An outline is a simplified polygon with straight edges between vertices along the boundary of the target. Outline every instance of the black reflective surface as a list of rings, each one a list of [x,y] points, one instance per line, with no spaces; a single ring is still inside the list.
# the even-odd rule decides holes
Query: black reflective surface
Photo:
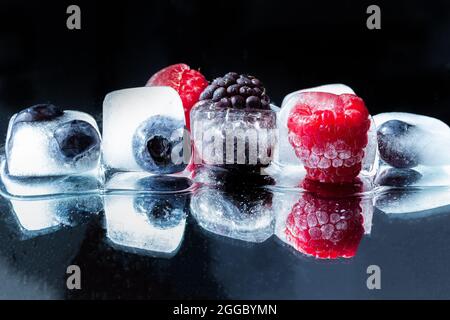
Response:
[[[169,231],[171,241],[180,242],[179,247],[167,256],[147,250],[159,242],[154,239],[142,247],[142,242],[130,242],[126,245],[115,243],[112,228],[127,229],[130,225],[115,222],[99,205],[94,205],[91,197],[88,202],[83,197],[52,200],[23,202],[19,200],[9,201],[2,199],[0,210],[0,298],[51,299],[131,298],[144,299],[222,299],[359,299],[450,298],[450,281],[446,275],[450,258],[448,224],[450,220],[449,206],[411,213],[385,213],[375,208],[373,215],[366,215],[371,206],[361,206],[367,226],[353,257],[330,260],[318,259],[303,254],[284,242],[276,235],[254,241],[240,237],[237,233],[223,233],[224,228],[206,230],[188,208],[184,234],[180,240],[172,228],[175,223],[180,223],[180,213],[163,228],[166,216],[156,224],[150,218],[156,229]],[[79,265],[82,273],[82,290],[69,290],[66,286],[66,270],[69,265]],[[372,264],[381,268],[381,290],[367,289],[367,269]],[[269,206],[276,219],[283,214],[283,206],[277,208],[276,199]],[[116,203],[115,207],[120,208],[122,216],[126,218],[135,209]],[[152,233],[155,229],[144,229],[143,224],[131,226],[139,234]],[[53,219],[39,217],[54,212]],[[130,195],[114,200],[124,203]],[[50,207],[51,201],[66,204]],[[110,199],[104,199],[106,210],[111,210],[106,204]],[[168,196],[154,196],[169,201]],[[81,206],[83,201],[91,206]],[[181,202],[177,199],[171,206]],[[274,198],[285,195],[276,194]]]

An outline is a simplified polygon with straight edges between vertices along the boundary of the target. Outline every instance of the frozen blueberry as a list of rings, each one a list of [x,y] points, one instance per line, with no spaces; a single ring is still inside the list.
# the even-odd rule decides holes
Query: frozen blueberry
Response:
[[[172,228],[180,224],[181,220],[185,218],[187,209],[189,206],[189,199],[186,194],[170,195],[143,194],[135,198],[134,205],[136,211],[146,215],[153,226],[162,229]]]
[[[14,123],[25,122],[33,122],[50,121],[55,119],[63,115],[64,111],[60,108],[51,104],[39,104],[34,106],[30,107],[19,112],[14,120]]]
[[[74,120],[62,124],[58,126],[54,133],[54,137],[56,140],[61,154],[67,159],[76,161],[81,158],[88,155],[98,157],[100,150],[100,144],[101,140],[99,135],[95,128],[90,124],[84,121],[78,120]]]
[[[376,183],[382,186],[403,187],[410,186],[418,181],[422,178],[422,174],[412,169],[407,169],[389,168],[381,173],[377,179]]]
[[[418,133],[415,126],[405,122],[397,120],[390,120],[381,125],[377,132],[378,145],[381,158],[390,165],[397,168],[411,168],[417,166],[419,162],[418,156],[413,146],[414,140]]]
[[[157,115],[145,120],[137,129],[133,137],[132,145],[134,157],[139,166],[144,170],[155,173],[173,173],[182,171],[186,166],[183,156],[183,151],[184,147],[183,142],[187,145],[188,140],[184,141],[185,126],[182,122],[170,117]]]

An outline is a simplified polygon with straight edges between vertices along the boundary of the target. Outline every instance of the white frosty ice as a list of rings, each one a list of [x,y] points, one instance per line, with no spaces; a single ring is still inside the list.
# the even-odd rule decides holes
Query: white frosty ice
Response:
[[[66,110],[63,115],[51,121],[33,122],[24,122],[14,123],[17,114],[12,117],[9,123],[5,148],[9,175],[15,176],[26,176],[35,177],[77,174],[90,171],[97,171],[99,164],[100,158],[98,153],[94,153],[88,157],[84,157],[75,161],[68,161],[60,155],[54,133],[59,126],[70,121],[77,120],[85,121],[94,127],[98,134],[100,135],[98,127],[94,118],[88,114],[82,112]]]
[[[170,257],[176,254],[182,242],[186,225],[187,195],[167,195],[143,193],[142,194],[126,195],[106,195],[104,199],[105,206],[106,226],[108,239],[114,244],[126,250],[161,257]],[[108,183],[106,188],[116,188],[127,180],[122,178],[120,173],[113,177]]]
[[[219,191],[213,188],[205,187],[196,191],[192,197],[191,202],[191,212],[201,227],[210,232],[221,236],[244,241],[258,243],[263,242],[273,235],[274,221],[273,212],[270,206],[264,203],[264,199],[253,201],[239,200],[233,201],[233,195]],[[258,192],[258,190],[253,191]]]
[[[157,115],[164,115],[185,123],[184,111],[181,99],[177,92],[173,89],[169,87],[141,87],[114,91],[106,95],[103,104],[103,158],[104,162],[108,167],[124,171],[141,171],[143,170],[136,161],[133,151],[133,138],[139,126],[151,117]]]
[[[450,165],[450,129],[448,125],[438,119],[418,114],[397,112],[389,112],[375,115],[373,118],[378,129],[384,123],[390,120],[399,120],[408,123],[417,127],[418,131],[414,134],[406,136],[402,141],[399,141],[397,145],[400,150],[407,147],[409,152],[413,151],[419,158],[419,163],[426,166],[435,166]]]

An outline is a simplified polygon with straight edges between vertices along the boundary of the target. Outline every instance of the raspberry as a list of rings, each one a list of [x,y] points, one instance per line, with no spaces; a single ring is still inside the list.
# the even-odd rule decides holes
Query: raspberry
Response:
[[[199,99],[201,92],[209,85],[206,79],[199,71],[191,69],[187,64],[176,64],[167,67],[154,74],[147,82],[146,86],[169,86],[175,89],[179,94],[183,103],[185,114],[187,127],[190,128],[190,110]]]
[[[265,88],[260,80],[250,75],[239,75],[234,72],[229,72],[224,76],[216,79],[204,90],[200,96],[200,101],[210,101],[214,102],[214,106],[219,108],[256,109],[270,109],[270,100],[266,93]]]
[[[300,199],[293,207],[287,218],[285,233],[288,241],[293,245],[295,249],[307,255],[323,259],[351,258],[355,255],[364,232],[362,210],[359,197],[353,196],[342,197],[328,196],[332,185],[328,185],[324,193],[317,193],[307,192],[302,194]],[[334,185],[336,191],[342,187]],[[312,187],[317,188],[313,181]]]
[[[358,175],[362,167],[362,160],[364,156],[364,149],[368,142],[368,132],[370,125],[369,114],[362,99],[352,94],[344,94],[338,95],[320,92],[305,92],[300,94],[289,116],[288,121],[289,140],[297,155],[304,164],[309,179],[327,183],[350,182]]]

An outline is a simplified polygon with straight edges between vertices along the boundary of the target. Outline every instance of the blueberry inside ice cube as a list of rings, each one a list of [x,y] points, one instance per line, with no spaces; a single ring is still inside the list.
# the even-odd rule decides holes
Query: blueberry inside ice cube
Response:
[[[98,133],[92,125],[82,120],[74,120],[62,124],[54,131],[54,136],[58,144],[61,154],[67,159],[76,160],[88,154],[94,153],[97,154],[100,152],[100,138]]]
[[[140,213],[145,214],[152,225],[160,229],[167,229],[172,228],[180,224],[180,223],[186,216],[185,211],[188,206],[188,199],[186,195],[152,195],[148,194],[135,197],[134,204],[135,210]]]
[[[422,174],[415,170],[409,169],[389,168],[381,173],[376,180],[377,184],[384,186],[401,187],[409,186],[414,184],[422,178]]]
[[[167,116],[156,115],[151,117],[143,122],[138,127],[134,134],[132,143],[133,155],[138,165],[143,169],[150,172],[159,173],[173,173],[182,171],[186,166],[183,160],[183,138],[185,126],[183,122]],[[179,148],[178,152],[175,148]]]
[[[33,106],[23,110],[17,114],[16,119],[15,117],[14,123],[25,122],[33,122],[50,121],[55,119],[63,115],[64,111],[60,108],[51,104],[39,104],[34,106]]]
[[[416,149],[412,144],[416,135],[418,135],[418,131],[415,126],[403,121],[397,120],[388,120],[379,127],[377,134],[380,156],[383,160],[394,167],[401,168],[411,168],[417,166],[419,163],[419,158],[417,154]]]

